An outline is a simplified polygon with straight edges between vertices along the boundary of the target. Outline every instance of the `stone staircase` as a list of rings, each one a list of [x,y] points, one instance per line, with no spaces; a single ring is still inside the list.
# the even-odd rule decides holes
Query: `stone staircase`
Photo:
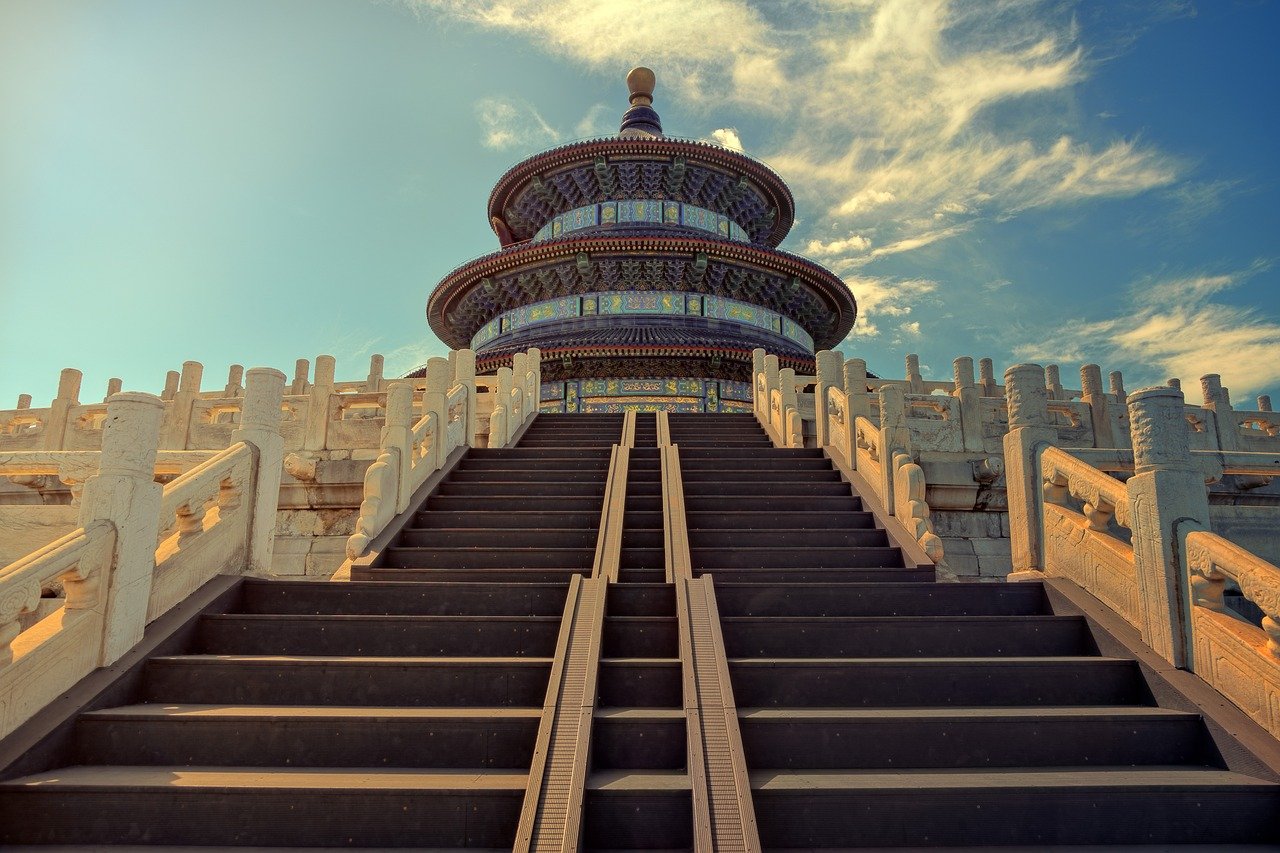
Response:
[[[629,454],[616,582],[593,577],[613,447],[622,437],[621,415],[538,415],[514,448],[469,450],[403,519],[376,561],[354,567],[350,584],[223,578],[199,593],[115,669],[96,672],[44,720],[0,745],[0,844],[17,849],[180,846],[537,849],[558,833],[589,850],[970,848],[1063,845],[1175,845],[1252,849],[1280,840],[1280,746],[1245,732],[1241,715],[1164,665],[1094,599],[1046,584],[934,584],[933,568],[867,507],[821,451],[774,449],[751,415],[667,415],[667,428],[678,453],[689,548],[683,577],[666,548],[663,470],[657,418],[639,413]]]

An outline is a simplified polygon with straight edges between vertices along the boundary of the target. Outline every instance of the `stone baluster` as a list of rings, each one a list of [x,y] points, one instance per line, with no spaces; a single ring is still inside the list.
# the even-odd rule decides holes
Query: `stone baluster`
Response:
[[[907,426],[904,390],[900,385],[885,385],[879,389],[879,407],[880,425],[879,436],[880,472],[879,491],[887,511],[892,515],[894,508],[894,486],[895,472],[893,460],[895,454],[901,452],[911,454],[909,430]]]
[[[384,426],[380,436],[380,451],[394,454],[397,461],[396,513],[404,512],[409,506],[412,491],[410,474],[412,462],[413,443],[412,439],[414,383],[408,379],[390,382],[387,391]]]
[[[532,374],[532,386],[533,402],[529,414],[530,418],[538,413],[541,401],[541,351],[537,348],[530,348],[528,352],[529,362],[528,366]]]
[[[906,379],[911,393],[916,394],[920,394],[924,393],[923,379],[920,372],[919,359],[918,355],[914,354],[908,354],[905,359]]]
[[[1094,439],[1094,448],[1114,448],[1116,444],[1112,428],[1108,399],[1102,388],[1101,368],[1095,364],[1086,364],[1080,370],[1082,394],[1082,401],[1089,406],[1090,416]]]
[[[370,369],[365,384],[365,391],[373,393],[379,392],[385,389],[384,370],[384,356],[380,354],[373,354],[370,359]]]
[[[849,410],[848,417],[851,436],[855,431],[854,426],[856,417],[870,418],[871,412],[871,398],[867,386],[867,372],[865,359],[855,358],[845,362],[844,369],[844,387],[849,403]],[[850,467],[854,467],[854,462],[850,459]]]
[[[1189,449],[1189,431],[1183,395],[1178,389],[1158,387],[1137,391],[1129,397],[1128,405],[1135,471],[1126,484],[1132,520],[1132,543],[1142,611],[1142,635],[1145,642],[1173,665],[1183,668],[1189,664],[1189,577],[1185,557],[1185,536],[1190,530],[1209,525],[1208,502],[1203,473],[1194,465]]]
[[[752,396],[754,410],[758,418],[767,418],[769,410],[767,395],[762,399],[762,390],[760,386],[760,379],[765,371],[765,360],[766,354],[764,348],[755,348],[752,352]]]
[[[231,434],[231,443],[244,442],[255,448],[252,513],[250,523],[247,571],[259,573],[269,572],[272,566],[277,507],[283,466],[284,442],[281,433],[282,401],[287,375],[273,368],[251,368],[247,373],[238,427]]]
[[[501,409],[502,415],[500,429],[496,434],[492,422],[490,430],[489,447],[506,447],[511,437],[518,426],[514,421],[510,410],[512,393],[513,373],[509,367],[502,367],[497,370],[497,384],[496,397],[494,402],[495,412]]]
[[[68,368],[61,371],[56,398],[51,403],[49,415],[44,428],[41,450],[62,450],[65,438],[65,432],[68,425],[70,409],[79,405],[79,394],[83,375],[79,370]]]
[[[1173,388],[1177,390],[1181,390],[1181,383],[1180,379],[1176,378],[1170,378],[1165,382],[1166,386]]]
[[[766,409],[765,416],[780,441],[784,447],[785,443],[783,416],[781,411],[773,412],[773,391],[780,389],[780,366],[778,356],[774,354],[766,354],[765,359],[765,377]]]
[[[461,384],[466,387],[466,410],[464,424],[464,443],[468,446],[475,446],[476,442],[477,418],[475,355],[474,351],[470,349],[457,350],[457,355],[453,365],[453,381],[455,385]]]
[[[103,402],[106,402],[112,395],[122,392],[122,379],[113,377],[109,379],[106,393]]]
[[[791,413],[796,413],[798,422],[798,395],[796,389],[795,370],[791,368],[783,368],[778,373],[778,380],[781,393],[782,405],[778,430],[783,447],[796,447],[803,446],[801,436],[801,443],[795,443],[797,431],[793,429]]]
[[[986,397],[994,397],[999,396],[994,378],[994,368],[992,359],[988,358],[983,358],[979,360],[979,385],[981,389],[981,396]]]
[[[442,467],[447,457],[446,445],[448,424],[448,411],[447,396],[452,380],[453,371],[447,358],[434,357],[428,360],[425,376],[425,389],[423,395],[423,417],[430,413],[435,415],[435,434],[433,438],[430,453],[424,455],[431,465],[430,470],[436,470]]]
[[[1046,389],[1048,393],[1048,399],[1053,400],[1062,400],[1066,399],[1065,390],[1060,381],[1060,375],[1059,366],[1055,364],[1051,364],[1045,367],[1045,379]]]
[[[523,352],[513,353],[513,380],[515,388],[519,390],[521,397],[519,409],[521,423],[528,416],[530,400],[528,385],[528,354]]]
[[[110,522],[115,527],[116,537],[109,576],[96,579],[96,590],[84,597],[103,613],[103,634],[98,664],[104,666],[114,663],[142,639],[154,571],[162,488],[154,479],[154,468],[165,406],[162,400],[148,393],[121,393],[108,399],[98,471],[85,482],[80,502],[79,525],[86,528],[100,521]]]
[[[178,391],[180,376],[179,371],[167,371],[164,388],[161,394],[161,399],[166,402],[172,400]]]
[[[224,396],[228,398],[235,398],[243,396],[245,392],[242,384],[244,377],[244,369],[242,365],[234,364],[229,367],[228,374],[228,380],[224,390]]]
[[[1238,422],[1227,391],[1221,384],[1221,377],[1217,374],[1208,374],[1200,377],[1203,400],[1203,406],[1207,411],[1206,418],[1212,418],[1217,436],[1218,448],[1223,451],[1239,451],[1244,449]]]
[[[330,403],[334,390],[336,359],[328,355],[320,355],[315,358],[314,382],[306,392],[309,396],[303,441],[303,449],[310,451],[326,450],[330,415]]]
[[[1003,439],[1006,485],[1010,519],[1010,537],[1013,569],[1007,580],[1013,581],[1041,579],[1044,567],[1043,527],[1039,457],[1042,450],[1057,439],[1057,430],[1051,426],[1048,409],[1048,389],[1045,369],[1035,364],[1018,364],[1007,369],[1004,375],[1010,430]]]
[[[1272,412],[1272,401],[1270,395],[1260,395],[1257,399],[1258,410],[1261,412]]]
[[[289,389],[290,395],[302,395],[307,393],[310,387],[308,379],[310,367],[310,360],[303,358],[298,358],[295,363],[295,369],[294,376]]]
[[[815,389],[815,420],[817,447],[824,447],[831,442],[828,427],[827,389],[831,386],[842,390],[843,384],[842,368],[843,358],[840,353],[828,350],[816,352],[817,381]]]
[[[974,363],[971,357],[966,356],[957,358],[953,362],[953,395],[959,404],[963,446],[966,451],[979,452],[984,451],[983,434],[979,401],[981,394],[974,380]]]
[[[22,410],[28,409],[31,407],[32,395],[28,394],[20,394],[17,403],[17,409]]]
[[[160,450],[185,450],[186,446],[194,404],[200,395],[203,367],[198,361],[186,361],[183,365],[177,390],[166,409],[161,429]]]
[[[1109,375],[1110,392],[1114,398],[1115,402],[1123,408],[1127,406],[1127,393],[1124,387],[1123,380],[1123,374],[1119,371],[1111,371]]]

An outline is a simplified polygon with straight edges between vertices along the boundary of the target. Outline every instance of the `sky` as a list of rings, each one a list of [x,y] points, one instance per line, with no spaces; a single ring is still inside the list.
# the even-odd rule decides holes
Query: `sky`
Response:
[[[1123,370],[1129,391],[1177,375],[1195,402],[1199,375],[1220,372],[1239,409],[1280,388],[1280,7],[1265,0],[645,0],[218,0],[5,0],[0,5],[0,409],[25,392],[47,406],[63,366],[85,371],[82,401],[99,400],[113,375],[128,389],[159,392],[166,372],[191,358],[205,364],[205,388],[222,386],[230,363],[292,370],[295,358],[335,355],[340,379],[363,379],[375,351],[397,375],[446,350],[425,325],[426,295],[452,267],[498,248],[484,212],[490,187],[517,160],[567,140],[613,134],[626,104],[625,71],[643,63],[657,72],[656,106],[668,134],[739,147],[777,170],[796,194],[797,223],[782,247],[826,264],[846,281],[859,305],[859,321],[840,349],[882,376],[902,377],[904,355],[918,352],[926,377],[949,379],[955,356],[993,357],[998,373],[1019,360],[1060,363],[1064,384],[1077,386],[1081,363]]]

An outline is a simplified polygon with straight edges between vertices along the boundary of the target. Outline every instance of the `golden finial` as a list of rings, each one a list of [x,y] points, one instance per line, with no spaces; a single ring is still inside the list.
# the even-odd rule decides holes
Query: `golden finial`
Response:
[[[630,104],[635,105],[641,105],[648,106],[652,104],[656,80],[654,72],[646,67],[640,66],[631,70],[626,77],[626,81],[630,94]]]

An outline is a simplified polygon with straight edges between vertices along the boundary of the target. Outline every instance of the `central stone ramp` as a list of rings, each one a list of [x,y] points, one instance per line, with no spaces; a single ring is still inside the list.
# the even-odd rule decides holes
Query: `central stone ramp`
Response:
[[[47,767],[0,783],[0,844],[320,846],[511,849],[523,800],[567,593],[565,584],[291,582],[245,579],[227,612],[208,614],[104,693],[63,732],[57,733],[23,761]]]

